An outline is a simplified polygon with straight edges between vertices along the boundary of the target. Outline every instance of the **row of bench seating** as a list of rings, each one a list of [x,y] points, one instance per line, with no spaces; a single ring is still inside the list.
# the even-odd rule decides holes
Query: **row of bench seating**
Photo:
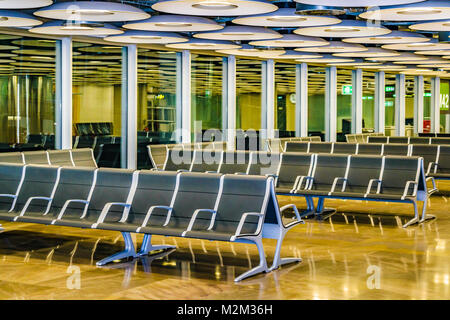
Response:
[[[382,201],[405,202],[414,204],[414,219],[404,226],[426,220],[426,205],[423,209],[422,218],[418,217],[417,201],[426,201],[428,195],[422,157],[413,157],[368,155],[323,154],[307,153],[277,153],[234,151],[192,150],[170,149],[166,161],[162,169],[155,170],[173,171],[208,172],[212,173],[244,175],[260,175],[273,176],[275,179],[276,193],[305,196],[307,203],[307,212],[303,215],[320,215],[323,211],[323,205],[324,199],[330,196],[337,197],[336,188],[338,183],[344,183],[340,196],[351,199]],[[437,191],[433,176],[428,178],[433,184],[432,192]],[[315,209],[313,198],[319,198],[319,203]],[[372,184],[377,187],[375,193],[372,189]],[[411,193],[406,192],[411,188],[415,190]]]
[[[308,137],[291,137],[283,138],[267,139],[266,142],[266,148],[268,151],[281,150],[280,147],[282,147],[287,142],[321,142],[321,137],[319,136],[312,136]],[[259,150],[255,150],[253,151],[257,151]]]
[[[387,144],[391,143],[402,144],[431,144],[446,145],[446,144],[450,145],[450,138],[446,138],[444,137],[440,138],[422,137],[399,137],[379,136],[369,137],[368,143],[383,143]]]
[[[450,137],[450,133],[418,133],[418,136],[421,137]]]
[[[367,143],[369,138],[369,137],[380,136],[384,136],[384,134],[382,133],[362,133],[360,134],[347,134],[345,135],[346,139],[346,142],[351,143]]]
[[[45,165],[67,166],[82,167],[92,167],[96,168],[97,166],[96,162],[94,158],[92,149],[74,149],[70,150],[56,150],[38,151],[18,152],[0,153],[0,163],[30,164]]]
[[[450,180],[450,145],[406,144],[380,144],[376,143],[364,144],[336,143],[328,143],[287,143],[285,147],[286,152],[322,153],[341,154],[378,155],[415,156],[424,157],[424,164],[426,172],[426,176],[431,176],[438,180]]]
[[[301,259],[290,258],[282,259],[280,255],[283,240],[288,230],[303,222],[295,206],[289,205],[279,209],[274,190],[274,179],[271,177],[149,171],[137,171],[121,169],[105,169],[7,164],[0,164],[0,220],[82,228],[121,231],[125,241],[125,250],[100,261],[96,265],[103,265],[120,259],[137,257],[156,250],[174,248],[170,246],[152,246],[151,235],[158,235],[255,244],[259,252],[260,264],[255,268],[237,277],[236,282],[262,272],[268,272],[277,268],[282,264],[296,262]],[[261,238],[278,239],[273,265],[268,267]],[[140,251],[136,253],[130,233],[141,233],[145,234]],[[288,208],[294,208],[295,216],[288,225],[283,224],[281,213]]]

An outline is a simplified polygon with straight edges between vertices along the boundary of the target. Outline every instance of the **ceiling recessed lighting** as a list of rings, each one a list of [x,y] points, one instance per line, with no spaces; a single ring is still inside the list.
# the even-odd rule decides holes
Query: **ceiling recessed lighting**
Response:
[[[177,15],[158,15],[145,20],[128,23],[123,25],[124,28],[136,30],[155,31],[170,31],[193,32],[206,31],[219,30],[223,28],[223,27],[213,20],[202,17],[189,16]]]
[[[413,30],[428,31],[450,31],[450,20],[448,19],[444,19],[446,20],[441,20],[428,22],[416,23],[409,26],[409,28]]]
[[[167,44],[166,47],[169,48],[185,50],[220,50],[233,49],[237,49],[241,48],[241,45],[238,45],[230,41],[211,40],[201,39],[191,39],[187,42],[181,43]]]
[[[176,33],[165,32],[143,31],[131,30],[119,35],[106,37],[104,40],[113,42],[134,43],[146,43],[163,44],[183,42],[187,42],[188,38],[182,36]]]
[[[430,39],[421,34],[412,32],[398,31],[393,31],[386,35],[377,36],[373,37],[364,37],[346,38],[341,41],[348,43],[371,44],[397,44],[404,43],[425,42],[430,41]]]
[[[273,47],[307,47],[324,46],[329,44],[329,42],[321,38],[314,37],[302,36],[294,34],[285,34],[282,38],[273,40],[264,40],[254,41],[250,42],[251,45]]]
[[[209,32],[202,33],[198,33],[193,36],[196,38],[204,39],[221,40],[254,40],[271,39],[275,39],[282,38],[281,34],[271,29],[260,27],[254,27],[232,26],[228,26],[223,29]]]
[[[55,19],[77,21],[127,21],[147,19],[151,16],[142,10],[132,6],[120,3],[113,2],[93,1],[75,1],[71,2],[59,2],[48,7],[35,11],[34,14],[41,17]]]
[[[382,48],[394,50],[407,50],[409,51],[414,50],[418,51],[423,50],[450,50],[450,43],[432,42],[428,42],[426,43],[417,43],[401,44],[397,44],[383,45]]]
[[[274,11],[279,8],[269,1],[263,0],[161,0],[152,5],[152,9],[163,12],[177,14],[184,14],[202,16],[237,16],[266,13]]]
[[[352,37],[373,36],[384,35],[392,32],[387,28],[380,26],[371,25],[364,21],[354,20],[344,20],[338,24],[331,26],[325,26],[307,27],[298,29],[293,32],[295,33],[307,36],[330,37],[335,38]]]
[[[351,52],[357,52],[366,51],[369,49],[359,44],[354,44],[346,43],[339,41],[330,41],[328,45],[315,47],[298,48],[294,49],[297,51],[308,52],[328,53]]]
[[[42,7],[51,5],[52,4],[52,0],[1,0],[0,3],[0,8],[3,9],[26,9]]]
[[[5,10],[0,10],[0,27],[29,27],[36,26],[42,24],[42,22],[34,17],[19,11]],[[1,0],[0,3],[1,5]]]
[[[95,36],[99,36],[114,35],[123,33],[123,31],[118,28],[114,26],[109,24],[84,22],[60,21],[50,21],[40,26],[30,29],[29,32],[34,33],[42,34],[63,35],[78,35]]]
[[[397,21],[416,21],[431,20],[448,19],[450,12],[450,5],[449,1],[437,0],[430,0],[404,5],[395,5],[383,7],[373,7],[360,15],[361,18],[372,20]]]
[[[376,61],[423,61],[428,60],[428,58],[424,56],[417,55],[412,53],[406,53],[402,53],[401,54],[397,56],[381,57],[370,57],[366,58],[367,60]]]
[[[298,15],[297,16],[295,8],[281,8],[274,12],[258,15],[254,15],[237,18],[231,21],[236,24],[255,26],[278,27],[301,27],[325,25],[330,25],[339,23],[342,21],[336,17],[326,16]]]
[[[337,53],[333,54],[334,56],[343,57],[359,57],[363,58],[370,57],[386,57],[399,56],[402,54],[395,51],[389,50],[384,49],[376,47],[368,47],[368,51],[358,52],[353,52]]]

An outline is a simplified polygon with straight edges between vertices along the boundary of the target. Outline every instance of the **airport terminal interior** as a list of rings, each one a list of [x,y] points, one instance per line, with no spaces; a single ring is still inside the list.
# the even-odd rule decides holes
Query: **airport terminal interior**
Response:
[[[413,300],[450,299],[450,35],[450,0],[137,0],[81,1],[59,0],[1,0],[0,5],[0,300],[31,299],[98,300],[102,299],[195,300]]]

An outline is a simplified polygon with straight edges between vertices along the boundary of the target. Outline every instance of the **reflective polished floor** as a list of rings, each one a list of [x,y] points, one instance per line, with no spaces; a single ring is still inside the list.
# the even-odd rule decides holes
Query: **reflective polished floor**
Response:
[[[3,223],[4,230],[0,235],[0,299],[247,299],[450,299],[450,182],[440,182],[441,193],[431,198],[428,204],[428,213],[436,215],[437,219],[425,224],[404,229],[400,226],[411,216],[412,205],[378,203],[358,201],[327,201],[325,206],[338,208],[338,212],[326,221],[308,220],[305,225],[300,225],[289,232],[284,244],[283,255],[301,257],[304,262],[285,266],[271,273],[257,276],[236,284],[232,279],[258,263],[255,246],[174,238],[154,237],[153,243],[173,244],[178,248],[169,252],[160,252],[147,258],[113,264],[105,267],[96,267],[95,262],[122,249],[123,243],[120,233],[20,223]],[[301,208],[306,206],[303,198],[279,197],[280,205],[294,202]],[[270,264],[275,248],[275,241],[264,240],[265,249]],[[143,236],[137,235],[134,239],[139,245]]]

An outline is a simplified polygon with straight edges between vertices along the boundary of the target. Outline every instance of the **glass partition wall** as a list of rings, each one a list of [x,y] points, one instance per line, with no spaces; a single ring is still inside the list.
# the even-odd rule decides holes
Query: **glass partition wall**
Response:
[[[352,94],[353,90],[352,83],[352,70],[348,69],[337,69],[337,126],[336,124],[337,132],[337,141],[342,142],[346,141],[345,135],[352,133]]]
[[[43,39],[9,35],[0,35],[0,44],[1,48],[0,57],[0,87],[2,99],[0,99],[0,144],[3,149],[7,150],[12,146],[24,145],[29,148],[38,147],[43,147],[51,149],[55,148],[55,63],[56,41]]]

